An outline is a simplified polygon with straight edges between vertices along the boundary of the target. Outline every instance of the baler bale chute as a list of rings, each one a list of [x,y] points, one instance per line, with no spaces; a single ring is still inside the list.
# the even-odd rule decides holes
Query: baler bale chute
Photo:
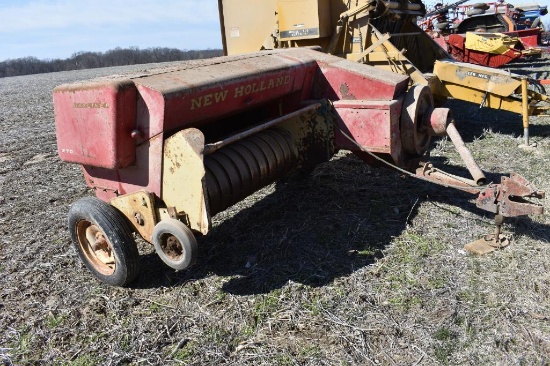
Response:
[[[529,116],[548,115],[550,100],[538,83],[524,76],[468,63],[455,61],[452,56],[416,24],[417,18],[425,15],[425,8],[421,1],[411,0],[297,0],[218,0],[223,43],[225,56],[264,50],[298,47],[319,46],[324,52],[360,63],[364,63],[410,77],[410,86],[417,84],[429,86],[437,105],[442,105],[448,97],[473,103],[483,107],[508,111],[522,115],[525,145],[530,145],[529,132]]]
[[[523,200],[531,197],[540,198],[544,195],[519,175],[502,178],[501,184],[484,185],[484,176],[457,133],[450,109],[434,107],[432,96],[427,86],[409,87],[409,77],[332,56],[310,48],[294,48],[212,59],[149,70],[140,74],[110,77],[60,86],[53,91],[59,156],[65,161],[81,164],[87,184],[95,193],[96,198],[84,198],[74,204],[69,213],[69,230],[80,257],[95,276],[110,285],[126,285],[138,275],[139,255],[132,232],[153,244],[162,261],[176,270],[186,269],[196,261],[198,247],[195,237],[208,234],[211,227],[211,217],[263,187],[286,175],[305,170],[327,161],[340,149],[350,150],[369,163],[383,162],[403,171],[446,186],[451,186],[478,196],[477,206],[504,217],[542,213],[542,207]],[[450,176],[439,171],[424,159],[432,136],[446,135],[454,141],[472,175],[471,179]]]

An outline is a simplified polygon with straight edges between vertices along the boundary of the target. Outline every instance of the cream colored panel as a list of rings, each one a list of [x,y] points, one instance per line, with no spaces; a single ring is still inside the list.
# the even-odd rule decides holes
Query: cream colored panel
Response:
[[[255,52],[261,50],[265,43],[269,44],[270,37],[276,28],[276,0],[221,0],[224,23],[225,38],[227,49],[227,54],[232,55],[250,52]]]
[[[192,229],[204,234],[208,233],[209,223],[208,213],[206,209],[205,194],[203,187],[203,181],[205,174],[203,162],[204,136],[198,129],[191,128],[182,130],[165,140],[163,159],[163,178],[162,199],[168,208],[173,207],[179,216],[185,216],[187,225]]]

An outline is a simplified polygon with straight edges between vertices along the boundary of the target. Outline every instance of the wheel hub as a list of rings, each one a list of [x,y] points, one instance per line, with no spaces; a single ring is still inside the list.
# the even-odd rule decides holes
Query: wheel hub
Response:
[[[177,260],[178,259],[182,256],[183,252],[183,247],[176,237],[172,235],[167,235],[167,237],[162,239],[164,239],[161,245],[164,253],[173,260]]]
[[[94,268],[101,273],[109,275],[114,273],[116,264],[113,250],[109,242],[102,231],[96,226],[87,221],[80,221],[77,226],[78,239],[78,243],[82,249],[82,251]]]

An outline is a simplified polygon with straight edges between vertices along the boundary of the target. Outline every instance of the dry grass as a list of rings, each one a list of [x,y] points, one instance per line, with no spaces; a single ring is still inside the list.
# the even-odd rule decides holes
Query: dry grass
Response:
[[[215,217],[212,233],[200,240],[201,254],[194,270],[176,273],[166,268],[147,245],[141,243],[143,272],[131,289],[112,288],[99,283],[85,270],[71,247],[65,219],[70,204],[87,193],[78,167],[61,162],[57,159],[50,91],[60,83],[120,72],[122,68],[0,79],[0,358],[7,364],[64,364],[68,365],[127,364],[250,365],[362,365],[505,364],[546,365],[550,362],[550,216],[507,220],[505,230],[515,236],[511,247],[481,258],[465,254],[463,245],[492,229],[492,218],[476,209],[471,196],[407,178],[388,170],[371,168],[344,151],[303,179],[286,179],[268,187]],[[532,138],[539,146],[533,150],[520,150],[521,119],[516,116],[452,102],[459,128],[477,160],[492,179],[511,171],[519,172],[550,193],[550,122],[547,117],[533,118]],[[434,163],[451,171],[464,172],[450,141],[433,142]],[[549,72],[549,63],[541,63],[536,70],[522,64],[523,70]]]

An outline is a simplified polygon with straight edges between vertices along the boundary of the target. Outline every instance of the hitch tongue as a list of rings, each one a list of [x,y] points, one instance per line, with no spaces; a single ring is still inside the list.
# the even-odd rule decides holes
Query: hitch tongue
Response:
[[[475,161],[471,153],[465,144],[455,125],[455,121],[450,110],[446,108],[434,108],[429,115],[426,122],[428,133],[432,136],[448,136],[451,140],[466,166],[472,177],[476,185],[482,185],[486,183],[486,178],[479,166]]]
[[[517,173],[511,173],[509,177],[501,177],[501,184],[491,184],[482,187],[476,186],[478,182],[451,175],[440,171],[428,163],[423,163],[416,171],[416,175],[432,182],[454,188],[473,194],[477,194],[476,207],[495,214],[495,230],[493,234],[488,234],[477,240],[466,245],[465,250],[471,253],[480,255],[490,253],[497,249],[502,249],[510,244],[510,239],[500,233],[504,217],[514,217],[526,215],[538,215],[543,213],[544,209],[542,205],[528,201],[529,198],[541,199],[545,197],[545,192],[536,189],[533,184]]]
[[[458,152],[477,185],[481,185],[485,184],[486,180],[485,176],[469,151],[456,128],[455,124],[452,122],[447,125],[446,132],[447,134],[455,146]]]

